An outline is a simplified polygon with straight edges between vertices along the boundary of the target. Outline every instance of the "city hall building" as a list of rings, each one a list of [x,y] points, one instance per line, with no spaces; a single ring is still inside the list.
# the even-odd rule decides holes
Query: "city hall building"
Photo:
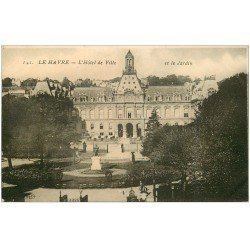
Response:
[[[116,137],[131,138],[137,138],[145,135],[145,129],[150,116],[153,109],[156,109],[158,114],[161,125],[184,125],[190,123],[194,119],[195,115],[196,102],[193,100],[201,100],[205,98],[209,95],[217,91],[217,84],[214,79],[206,79],[199,83],[187,83],[182,86],[147,86],[143,85],[137,75],[135,68],[135,60],[130,50],[125,57],[125,68],[117,88],[105,87],[101,87],[75,88],[72,94],[72,98],[75,106],[78,110],[82,120],[85,121],[87,131],[92,138]]]

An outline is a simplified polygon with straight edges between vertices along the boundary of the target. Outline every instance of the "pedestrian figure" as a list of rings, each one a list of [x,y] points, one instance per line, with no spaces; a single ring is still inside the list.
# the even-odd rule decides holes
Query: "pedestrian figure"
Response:
[[[135,164],[135,152],[131,152],[132,158],[132,163]]]
[[[86,153],[86,150],[87,146],[85,140],[83,143],[83,153]]]

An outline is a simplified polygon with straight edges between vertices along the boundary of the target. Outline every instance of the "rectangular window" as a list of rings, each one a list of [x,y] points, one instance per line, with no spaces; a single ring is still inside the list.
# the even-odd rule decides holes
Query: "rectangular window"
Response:
[[[91,124],[91,130],[95,129],[94,128],[94,124]]]
[[[109,132],[109,135],[112,136],[113,134],[113,132]]]
[[[147,110],[147,117],[148,119],[151,115],[151,110]]]
[[[102,132],[100,132],[100,136],[103,136],[105,134]]]
[[[189,115],[188,108],[185,108],[184,111],[184,117],[189,117]]]
[[[128,118],[131,118],[132,115],[129,111],[128,116]]]
[[[142,111],[143,110],[139,109],[137,111],[137,118],[141,118],[142,116]]]
[[[100,129],[103,129],[103,124],[100,124]]]

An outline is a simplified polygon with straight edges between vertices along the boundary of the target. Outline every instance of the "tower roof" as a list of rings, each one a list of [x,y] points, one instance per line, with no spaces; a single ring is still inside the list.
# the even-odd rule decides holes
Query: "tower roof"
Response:
[[[129,50],[127,54],[126,53],[126,58],[131,57],[129,58],[134,58],[134,57],[130,50]]]

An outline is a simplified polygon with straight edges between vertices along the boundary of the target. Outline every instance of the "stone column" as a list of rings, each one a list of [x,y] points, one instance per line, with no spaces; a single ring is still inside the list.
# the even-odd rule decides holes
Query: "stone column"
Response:
[[[127,138],[126,125],[127,124],[123,124],[123,138]]]
[[[114,123],[114,127],[113,132],[114,130],[114,136],[117,137],[118,137],[118,124]]]
[[[137,131],[136,124],[133,124],[133,138],[137,138]]]

